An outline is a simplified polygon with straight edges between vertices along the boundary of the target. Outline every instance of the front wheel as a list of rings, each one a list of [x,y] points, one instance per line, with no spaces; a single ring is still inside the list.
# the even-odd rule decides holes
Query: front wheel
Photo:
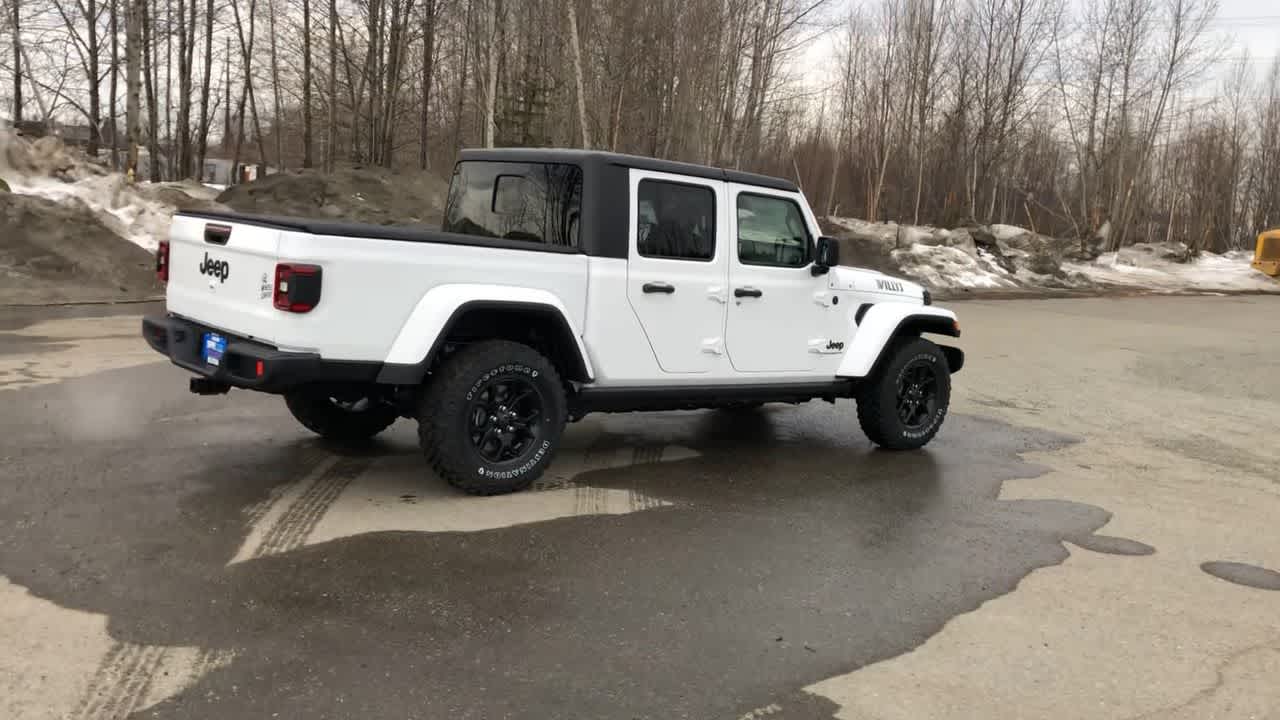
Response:
[[[526,489],[550,464],[568,416],[564,386],[552,362],[531,347],[510,341],[496,340],[469,344],[448,357],[428,379],[419,410],[420,445],[433,469],[450,484],[472,495],[494,495]]]
[[[858,417],[862,430],[872,442],[886,449],[897,450],[917,449],[928,443],[940,429],[948,408],[950,396],[950,370],[944,353],[936,344],[919,337],[897,339],[885,348],[885,362],[873,375],[865,380],[857,395]]]

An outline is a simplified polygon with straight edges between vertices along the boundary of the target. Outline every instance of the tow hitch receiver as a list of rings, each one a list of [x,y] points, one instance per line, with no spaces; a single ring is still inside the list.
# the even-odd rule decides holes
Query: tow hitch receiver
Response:
[[[201,377],[194,377],[190,379],[189,390],[193,393],[199,395],[218,395],[228,393],[231,387],[228,383]]]

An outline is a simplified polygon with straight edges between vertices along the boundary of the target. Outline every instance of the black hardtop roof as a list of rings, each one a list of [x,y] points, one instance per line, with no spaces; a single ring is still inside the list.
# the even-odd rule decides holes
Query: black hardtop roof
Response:
[[[531,162],[574,164],[580,166],[598,163],[746,184],[793,192],[800,191],[795,183],[785,179],[764,175],[689,163],[657,159],[648,157],[592,150],[552,148],[493,148],[489,149],[463,149],[460,154],[460,161]]]

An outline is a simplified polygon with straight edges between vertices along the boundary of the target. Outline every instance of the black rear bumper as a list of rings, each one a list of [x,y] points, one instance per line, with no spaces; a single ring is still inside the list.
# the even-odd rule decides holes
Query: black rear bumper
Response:
[[[228,386],[279,394],[299,385],[311,383],[374,383],[383,363],[326,360],[314,353],[285,352],[268,345],[240,337],[181,318],[170,316],[149,316],[142,319],[142,333],[151,347],[168,358],[176,365],[192,372],[213,383],[224,383]],[[227,338],[227,346],[220,364],[212,365],[203,362],[201,352],[205,332],[217,332]]]

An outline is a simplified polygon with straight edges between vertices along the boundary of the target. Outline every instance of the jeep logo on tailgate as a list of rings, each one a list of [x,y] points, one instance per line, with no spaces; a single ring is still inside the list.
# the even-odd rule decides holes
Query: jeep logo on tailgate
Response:
[[[210,258],[207,252],[206,252],[199,268],[201,274],[218,278],[221,282],[225,282],[229,275],[229,264],[226,260],[221,261]]]

